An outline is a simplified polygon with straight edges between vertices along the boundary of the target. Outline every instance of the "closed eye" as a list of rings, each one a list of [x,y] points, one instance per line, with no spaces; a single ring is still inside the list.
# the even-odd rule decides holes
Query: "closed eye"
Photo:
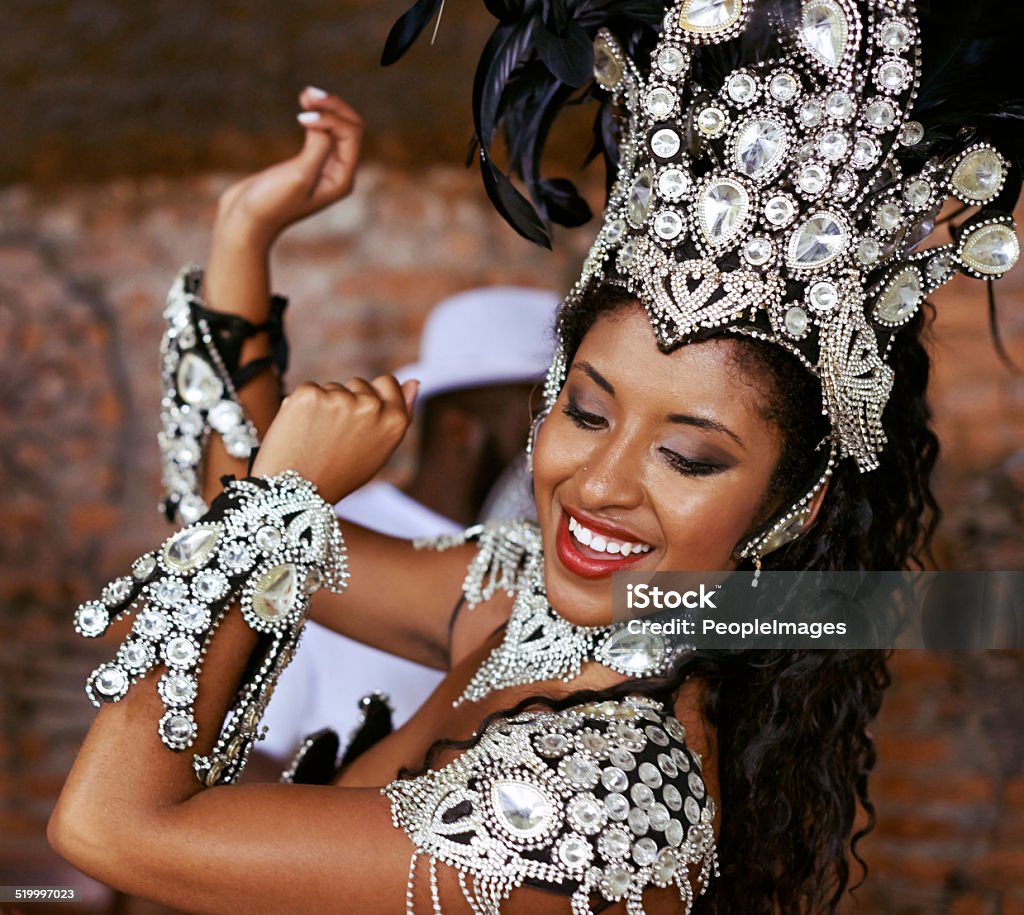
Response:
[[[692,460],[670,449],[663,447],[659,449],[672,468],[682,474],[690,476],[708,476],[720,472],[724,469],[723,465]]]
[[[604,417],[582,410],[570,401],[563,409],[563,413],[579,428],[587,430],[594,430],[605,427],[606,422]]]

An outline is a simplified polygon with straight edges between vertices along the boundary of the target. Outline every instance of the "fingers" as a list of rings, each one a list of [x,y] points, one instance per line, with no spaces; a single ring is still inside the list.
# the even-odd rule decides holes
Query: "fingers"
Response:
[[[307,88],[299,98],[304,109],[297,118],[306,130],[307,144],[298,158],[304,167],[319,175],[319,180],[312,190],[313,196],[322,197],[321,204],[349,193],[352,187],[360,152],[363,129],[362,121],[353,109],[337,97],[328,95],[320,96]]]
[[[338,96],[328,93],[321,89],[308,85],[300,94],[299,99],[301,107],[307,111],[315,111],[322,114],[328,113],[349,122],[356,127],[363,128],[363,121],[359,114],[354,109]]]
[[[405,403],[407,415],[411,416],[413,412],[415,404],[420,388],[420,381],[417,379],[410,379],[400,385]]]
[[[411,416],[420,381],[413,379],[400,385],[394,375],[386,374],[369,381],[360,377],[352,377],[344,383],[328,382],[318,385],[312,382],[308,384],[325,392],[337,391],[368,398],[379,403],[381,407],[397,409],[407,417]]]

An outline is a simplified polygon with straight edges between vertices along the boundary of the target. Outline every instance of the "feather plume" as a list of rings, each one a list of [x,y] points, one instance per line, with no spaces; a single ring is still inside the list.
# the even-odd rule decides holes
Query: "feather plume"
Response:
[[[653,48],[668,2],[661,0],[484,0],[485,7],[497,19],[496,27],[482,52],[473,85],[474,153],[478,152],[486,190],[495,207],[516,231],[533,242],[550,247],[550,224],[577,226],[591,218],[591,210],[568,178],[542,176],[541,163],[550,128],[566,104],[597,99],[606,107],[607,101],[590,90],[593,66],[593,38],[601,27],[611,28],[629,53],[642,57]],[[392,28],[381,60],[388,65],[400,59],[436,12],[441,0],[419,0]],[[592,158],[600,155],[608,166],[617,162],[614,122],[610,112],[599,114]],[[505,136],[509,171],[498,168],[489,151],[500,130]],[[510,174],[522,180],[533,203],[527,200],[513,184]]]

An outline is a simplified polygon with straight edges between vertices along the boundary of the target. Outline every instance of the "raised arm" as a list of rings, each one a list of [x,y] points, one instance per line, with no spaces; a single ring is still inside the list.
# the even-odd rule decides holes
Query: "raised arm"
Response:
[[[359,115],[338,97],[308,86],[298,98],[304,111],[298,117],[306,131],[305,143],[297,155],[232,185],[220,198],[204,284],[204,298],[210,310],[239,316],[259,326],[269,318],[271,288],[269,262],[271,248],[285,228],[346,197],[352,189],[359,155],[363,126]],[[280,383],[272,372],[261,372],[239,392],[239,399],[262,439],[277,412],[281,399]],[[219,435],[214,435],[206,458],[204,492],[208,502],[220,491],[220,477],[226,474],[244,475],[246,461],[229,455]],[[263,332],[244,341],[239,364],[243,365],[270,355],[270,337]]]
[[[201,296],[202,315],[244,318],[250,328],[265,326],[271,313],[269,255],[274,242],[288,226],[346,197],[353,186],[363,128],[357,113],[338,97],[309,87],[300,96],[300,120],[307,132],[301,152],[231,186],[220,199]],[[467,561],[451,553],[438,562],[416,551],[407,543],[346,524],[351,561],[359,576],[345,599],[318,593],[311,610],[317,622],[374,646],[435,667],[447,665],[447,624],[459,595],[459,586]],[[272,355],[272,334],[262,331],[245,337],[235,367],[225,367],[224,351],[208,354],[206,361],[219,375],[225,398],[236,397],[253,428],[229,454],[213,413],[231,403],[193,402],[180,408],[193,418],[197,409],[209,411],[201,425],[210,431],[197,438],[180,431],[184,425],[177,414],[164,414],[165,479],[182,479],[177,455],[205,447],[205,455],[186,459],[197,472],[184,484],[189,493],[169,496],[170,509],[184,521],[193,521],[202,511],[197,495],[208,505],[220,490],[223,475],[245,476],[249,444],[264,440],[281,405],[282,385],[274,371],[258,371],[243,383],[232,383],[232,377]],[[289,402],[298,422],[287,421],[287,459],[302,460],[317,452],[337,467],[347,443],[332,444],[317,398],[339,385],[299,385]],[[335,491],[339,498],[370,478],[359,473]],[[182,365],[192,351],[174,335],[168,341],[180,350],[177,365]],[[180,367],[169,381],[180,394],[182,386]],[[182,497],[188,502],[190,513],[182,512]],[[111,635],[124,634],[118,626]]]

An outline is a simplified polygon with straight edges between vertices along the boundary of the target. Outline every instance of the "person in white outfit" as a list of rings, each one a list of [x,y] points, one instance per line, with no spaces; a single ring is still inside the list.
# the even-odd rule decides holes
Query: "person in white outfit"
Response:
[[[551,360],[553,320],[559,297],[554,292],[521,287],[492,287],[461,292],[439,303],[428,317],[421,337],[419,361],[397,371],[399,380],[420,379],[417,466],[404,488],[377,479],[350,495],[335,506],[339,517],[389,535],[410,539],[460,531],[486,514],[490,517],[532,500],[518,498],[514,488],[523,480],[517,471],[530,426],[530,396]],[[311,621],[307,626],[294,661],[283,674],[266,712],[267,736],[257,748],[279,762],[287,758],[307,734],[329,726],[344,739],[360,724],[362,696],[378,690],[391,701],[393,726],[398,727],[413,714],[440,681],[444,673],[354,641]]]

